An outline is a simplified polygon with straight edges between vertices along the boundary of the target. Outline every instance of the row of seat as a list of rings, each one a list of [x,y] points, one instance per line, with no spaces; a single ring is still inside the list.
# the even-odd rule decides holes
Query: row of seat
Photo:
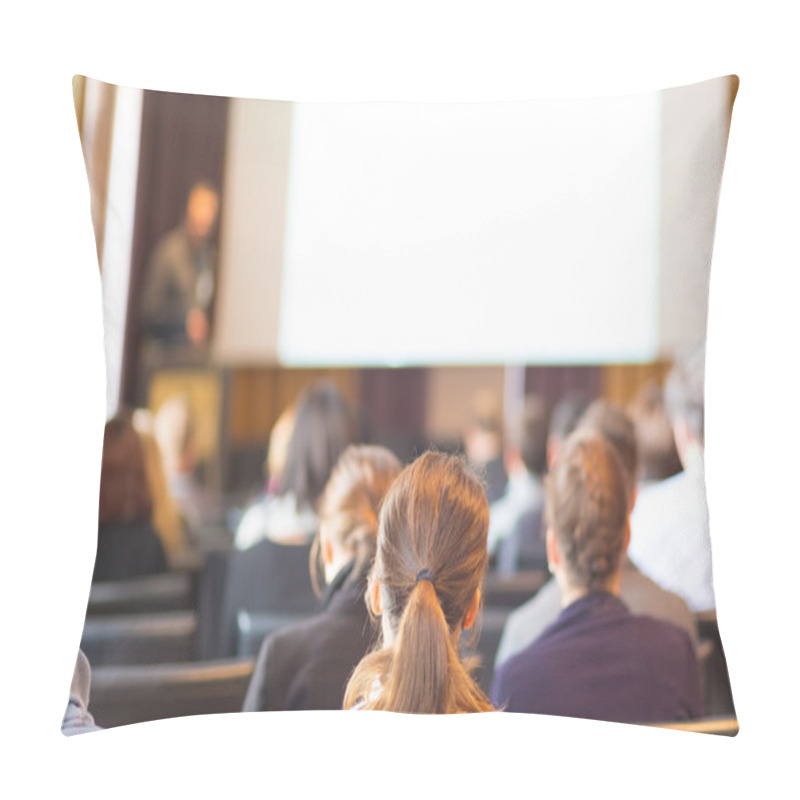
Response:
[[[275,631],[307,618],[310,614],[250,612],[240,608],[236,621],[237,635],[236,659],[198,661],[200,647],[196,612],[191,607],[197,595],[191,575],[172,574],[93,586],[81,646],[93,667],[91,709],[100,725],[115,725],[183,715],[238,711],[244,698],[253,663],[264,638]],[[466,653],[478,655],[481,664],[475,676],[487,693],[492,683],[494,659],[508,614],[535,594],[549,577],[543,570],[506,576],[487,573],[484,589],[485,604],[477,626],[477,642],[467,633],[462,644]],[[727,670],[716,623],[716,614],[697,615],[701,642],[699,653],[708,715],[717,718],[735,718]],[[176,692],[172,700],[163,700],[170,687]]]

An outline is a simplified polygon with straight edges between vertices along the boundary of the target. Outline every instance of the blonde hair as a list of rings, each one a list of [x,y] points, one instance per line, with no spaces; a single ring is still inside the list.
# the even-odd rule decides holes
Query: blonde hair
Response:
[[[286,463],[289,445],[294,430],[296,411],[295,406],[288,406],[280,415],[271,430],[267,455],[265,466],[270,482],[275,484],[279,480]]]
[[[392,452],[383,447],[367,445],[351,445],[343,452],[334,468],[321,496],[318,508],[321,526],[325,525],[326,536],[331,539],[339,549],[348,553],[356,561],[349,580],[356,580],[370,565],[374,557],[380,507],[385,495],[392,483],[401,471],[402,465]],[[310,558],[310,568],[312,583],[316,593],[321,594],[319,582],[320,532],[313,542]]]
[[[152,418],[149,411],[137,408],[133,415],[133,425],[139,438],[144,458],[145,474],[152,502],[152,524],[159,536],[168,559],[171,560],[184,549],[184,536],[183,523],[179,509],[170,492],[161,453],[156,439],[152,431]]]
[[[488,502],[482,485],[461,458],[428,451],[403,471],[388,492],[381,510],[375,562],[370,577],[369,599],[376,579],[380,584],[385,616],[396,636],[394,644],[367,655],[358,665],[348,685],[345,697],[346,709],[360,702],[365,708],[413,713],[461,713],[493,710],[489,700],[469,675],[457,652],[457,639],[481,583],[487,562]],[[381,692],[373,692],[376,681],[381,685]]]

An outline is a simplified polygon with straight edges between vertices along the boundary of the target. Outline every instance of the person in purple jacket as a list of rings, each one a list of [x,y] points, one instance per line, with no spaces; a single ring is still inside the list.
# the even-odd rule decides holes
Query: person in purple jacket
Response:
[[[598,433],[580,430],[568,438],[547,481],[546,498],[547,550],[549,565],[562,591],[562,612],[535,642],[502,665],[494,675],[491,698],[495,707],[511,711],[635,723],[662,722],[696,718],[702,715],[702,698],[698,665],[693,645],[686,631],[672,624],[646,616],[634,616],[619,598],[621,565],[630,539],[628,478],[617,453]]]

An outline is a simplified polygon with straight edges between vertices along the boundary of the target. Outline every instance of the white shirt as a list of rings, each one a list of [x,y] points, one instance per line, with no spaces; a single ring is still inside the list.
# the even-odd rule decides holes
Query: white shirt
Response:
[[[665,589],[680,595],[695,612],[715,609],[715,600],[713,588],[709,520],[705,486],[702,450],[698,448],[689,455],[685,471],[649,487],[639,494],[631,519],[631,540],[628,552],[631,559],[641,571]]]
[[[277,542],[295,537],[299,534],[314,535],[318,526],[318,519],[315,513],[306,506],[298,509],[294,493],[288,492],[282,495],[268,495],[251,506],[244,514],[236,531],[234,543],[237,550],[246,550],[266,538]]]

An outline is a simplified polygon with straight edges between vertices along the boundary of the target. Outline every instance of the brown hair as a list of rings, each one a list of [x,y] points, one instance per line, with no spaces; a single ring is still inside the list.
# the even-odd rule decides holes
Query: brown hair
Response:
[[[355,441],[355,423],[351,412],[344,398],[334,384],[328,381],[321,381],[304,392],[298,401],[293,431],[288,447],[286,461],[280,480],[280,494],[292,491],[299,507],[305,505],[315,506],[339,457],[346,447]]]
[[[152,502],[148,486],[142,445],[128,413],[123,412],[105,424],[101,471],[99,501],[99,524],[135,520],[151,520]]]
[[[569,575],[576,584],[590,592],[604,589],[620,568],[626,536],[629,505],[627,476],[616,449],[597,432],[578,430],[569,437],[546,483],[546,515],[548,527],[552,528]]]
[[[458,657],[457,640],[466,614],[480,586],[487,562],[488,502],[481,483],[460,457],[427,452],[403,470],[386,496],[380,515],[376,558],[370,577],[370,587],[378,580],[387,623],[396,633],[394,644],[371,653],[361,661],[350,680],[345,697],[345,708],[362,701],[365,708],[413,713],[451,713],[492,711],[491,703],[470,676]],[[377,679],[382,689],[376,696],[373,690]]]
[[[318,511],[321,525],[325,526],[327,536],[335,540],[338,547],[350,553],[356,562],[348,581],[355,581],[370,567],[375,553],[380,507],[389,488],[402,469],[402,465],[392,452],[380,446],[365,445],[361,446],[351,445],[342,454],[333,470],[320,499]],[[320,533],[318,532],[313,543],[310,558],[310,568],[313,587],[318,596],[322,593],[319,583]]]

